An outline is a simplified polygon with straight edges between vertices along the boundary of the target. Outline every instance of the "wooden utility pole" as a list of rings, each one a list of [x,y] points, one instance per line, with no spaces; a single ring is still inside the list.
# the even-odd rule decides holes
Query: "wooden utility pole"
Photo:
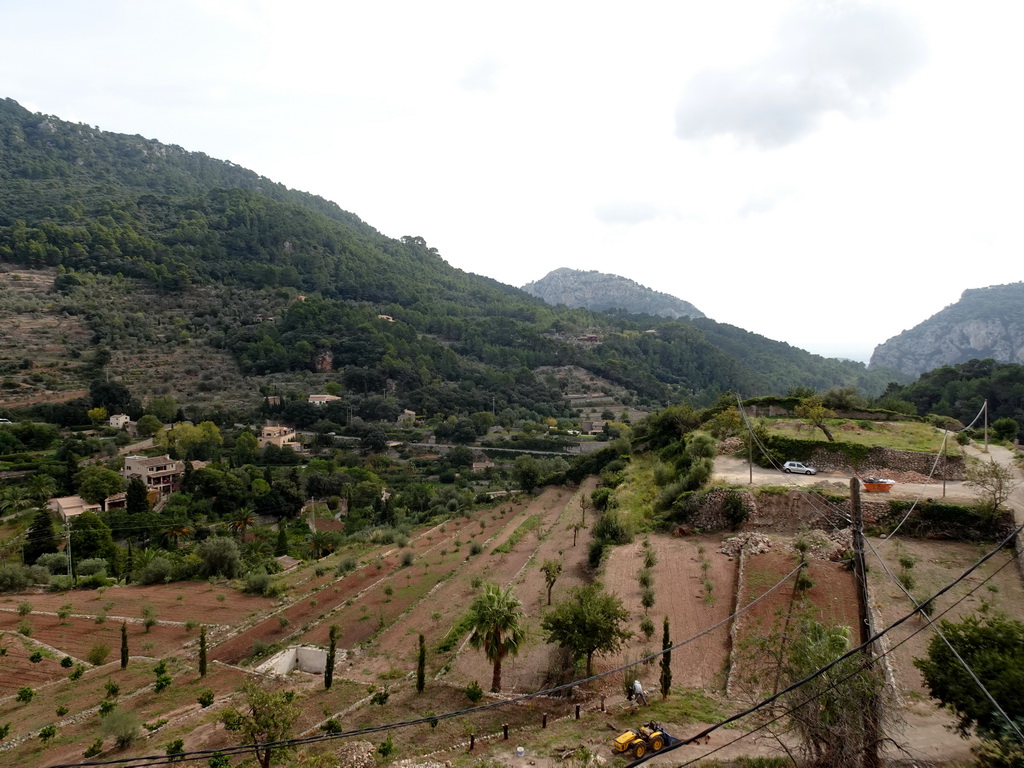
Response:
[[[869,591],[867,581],[867,566],[864,553],[863,516],[860,494],[860,480],[854,476],[850,481],[852,521],[854,569],[857,581],[860,625],[860,644],[866,643],[873,635],[873,626],[870,615]],[[867,702],[863,712],[864,722],[864,741],[861,768],[881,768],[880,746],[882,737],[881,726],[881,708],[882,704],[879,691],[875,691]],[[874,659],[873,642],[864,646],[863,653],[866,660]],[[870,674],[879,675],[876,665],[872,664],[865,669]]]

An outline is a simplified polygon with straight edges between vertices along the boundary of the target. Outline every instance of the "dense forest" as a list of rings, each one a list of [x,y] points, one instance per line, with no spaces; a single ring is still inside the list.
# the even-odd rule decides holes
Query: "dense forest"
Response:
[[[58,268],[57,286],[68,298],[88,274],[123,278],[166,296],[187,295],[212,286],[254,296],[253,305],[277,304],[283,315],[270,318],[225,317],[205,341],[231,352],[243,374],[258,375],[332,371],[353,395],[377,393],[395,398],[396,406],[431,413],[471,412],[485,407],[528,407],[540,415],[564,413],[568,407],[556,382],[540,380],[531,372],[539,366],[578,365],[631,392],[638,402],[659,405],[685,398],[710,404],[725,390],[752,396],[802,387],[854,386],[875,395],[899,375],[853,362],[828,359],[707,319],[692,321],[549,306],[515,288],[453,268],[421,237],[386,238],[354,215],[321,198],[291,190],[236,165],[141,137],[115,134],[27,111],[9,99],[0,101],[0,261],[26,268]],[[94,323],[95,342],[115,346],[102,323]]]
[[[891,385],[886,394],[913,403],[919,415],[934,414],[951,417],[966,425],[980,426],[983,406],[987,403],[989,424],[1001,418],[1011,418],[1024,425],[1024,366],[997,362],[991,359],[975,360],[951,366],[944,366],[923,374],[915,383],[905,386]]]

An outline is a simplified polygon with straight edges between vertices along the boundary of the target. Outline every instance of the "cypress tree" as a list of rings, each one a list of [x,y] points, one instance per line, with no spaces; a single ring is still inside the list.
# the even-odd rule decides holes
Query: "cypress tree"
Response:
[[[121,669],[125,669],[127,667],[129,658],[128,637],[126,624],[123,620],[121,630],[121,642],[120,663]]]
[[[43,554],[57,551],[58,544],[51,511],[46,508],[39,508],[36,513],[26,535],[26,542],[23,548],[23,559],[26,564],[34,564],[39,556]]]
[[[275,549],[275,556],[283,556],[288,554],[288,536],[282,522],[279,526],[278,534]]]
[[[205,677],[207,673],[207,646],[205,625],[200,625],[199,646],[199,673],[201,677]]]
[[[418,639],[418,647],[419,645],[417,668],[416,688],[417,692],[423,692],[425,685],[425,663],[426,655],[424,634],[419,634]]]
[[[337,637],[338,638],[340,631],[340,627],[336,624],[330,625],[329,643],[329,647],[324,674],[324,684],[326,689],[330,689],[332,685],[335,662]]]
[[[668,617],[665,616],[663,624],[663,650],[661,662],[661,666],[660,685],[663,698],[667,698],[670,691],[672,678],[671,663],[671,642]]]

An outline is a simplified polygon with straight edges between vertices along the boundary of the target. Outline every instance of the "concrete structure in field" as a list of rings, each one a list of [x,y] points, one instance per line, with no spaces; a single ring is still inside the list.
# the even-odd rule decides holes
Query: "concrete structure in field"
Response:
[[[296,671],[321,675],[325,672],[327,659],[327,651],[322,648],[310,646],[292,646],[276,654],[256,668],[257,673],[280,675],[284,676]],[[345,658],[346,654],[345,649],[337,649],[336,656],[336,662]]]

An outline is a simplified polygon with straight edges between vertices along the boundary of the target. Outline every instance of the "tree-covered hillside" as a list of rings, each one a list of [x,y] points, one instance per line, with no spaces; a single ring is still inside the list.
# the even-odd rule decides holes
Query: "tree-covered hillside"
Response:
[[[539,380],[530,372],[539,366],[578,365],[632,391],[640,401],[657,404],[688,397],[709,402],[726,389],[752,396],[797,387],[859,386],[875,394],[894,376],[883,370],[868,374],[862,364],[825,359],[707,319],[698,322],[551,307],[515,288],[453,268],[420,237],[388,238],[323,198],[288,189],[239,166],[137,136],[120,135],[30,112],[9,99],[0,101],[0,261],[23,268],[58,268],[57,288],[69,302],[87,274],[127,277],[139,288],[123,291],[123,308],[115,296],[90,314],[95,344],[110,346],[114,361],[133,326],[129,318],[110,332],[111,318],[145,310],[136,303],[147,292],[174,298],[202,291],[231,296],[232,303],[203,309],[205,319],[191,333],[157,334],[163,344],[201,344],[228,351],[244,374],[302,374],[314,371],[335,375],[351,394],[372,393],[393,398],[396,406],[443,412],[518,405],[542,413],[566,411],[557,382]],[[243,310],[247,294],[253,308],[278,307],[281,315]],[[170,301],[187,312],[188,300]],[[195,317],[181,318],[196,327]]]

